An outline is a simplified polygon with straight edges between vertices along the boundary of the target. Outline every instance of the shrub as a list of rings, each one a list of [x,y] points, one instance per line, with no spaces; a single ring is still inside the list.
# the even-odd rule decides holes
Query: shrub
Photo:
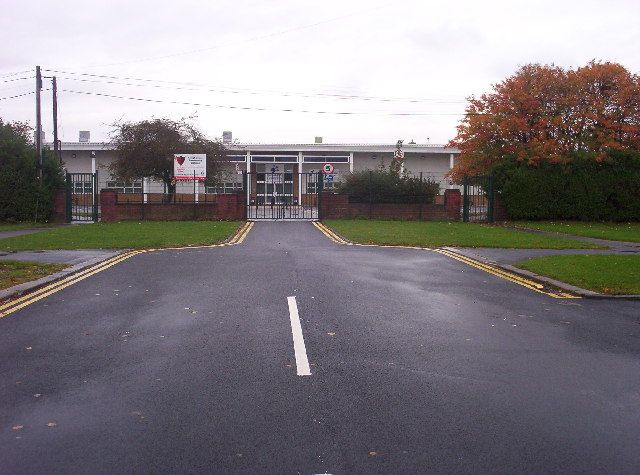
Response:
[[[41,221],[47,221],[50,217],[53,210],[53,200],[55,190],[63,187],[63,180],[61,167],[58,161],[48,149],[43,150],[43,184],[39,187],[36,151],[34,146],[30,141],[30,129],[22,124],[3,123],[0,119],[0,222]]]
[[[556,164],[544,162],[535,167],[509,158],[493,169],[496,190],[500,191],[510,219],[543,220],[553,219],[574,220],[635,221],[640,220],[640,153],[629,151],[609,151],[604,161],[596,161],[593,156],[586,154],[576,154],[568,163]]]
[[[430,180],[423,180],[383,169],[367,171],[367,170],[349,173],[336,189],[340,193],[349,194],[351,202],[362,203],[433,203],[439,191],[439,184]]]

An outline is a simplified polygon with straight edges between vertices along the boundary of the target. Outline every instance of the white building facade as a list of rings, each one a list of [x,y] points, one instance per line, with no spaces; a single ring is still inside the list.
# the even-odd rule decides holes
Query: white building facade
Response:
[[[324,143],[302,144],[263,144],[233,143],[224,145],[228,151],[228,163],[222,164],[223,172],[218,184],[209,187],[192,182],[178,183],[177,193],[233,193],[243,188],[243,171],[253,176],[264,173],[295,175],[321,171],[324,164],[331,164],[333,168],[331,179],[324,182],[324,189],[332,189],[350,172],[390,167],[397,149],[397,144],[334,144]],[[114,147],[108,143],[86,142],[62,142],[61,153],[65,169],[70,173],[98,173],[98,188],[112,188],[124,193],[163,193],[163,182],[146,178],[125,183],[110,175],[109,166],[117,157]],[[413,176],[420,176],[440,183],[441,192],[453,186],[447,176],[459,156],[459,150],[441,145],[408,143],[401,146],[403,154],[402,169]],[[292,180],[290,186],[280,188],[280,194],[301,198],[308,190],[302,190],[302,180]],[[74,184],[76,188],[83,188],[84,184]],[[258,187],[254,182],[253,189]],[[268,193],[265,187],[263,194]],[[79,189],[73,192],[83,192]]]

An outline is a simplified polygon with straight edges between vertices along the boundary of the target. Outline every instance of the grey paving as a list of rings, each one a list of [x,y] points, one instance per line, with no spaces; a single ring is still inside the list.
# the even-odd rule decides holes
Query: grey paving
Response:
[[[47,231],[53,229],[50,227],[46,228],[34,228],[17,230],[9,231],[0,231],[0,239],[32,234],[44,231]]]
[[[106,259],[115,255],[121,251],[107,250],[98,249],[100,250],[60,250],[38,251],[0,252],[0,260],[14,260],[38,262],[49,263],[57,263],[71,265],[81,264],[98,260]]]
[[[618,241],[581,236],[565,234],[565,233],[554,232],[538,230],[517,228],[511,228],[523,232],[524,232],[549,236],[569,239],[592,243],[601,246],[607,247],[610,251],[619,252],[629,252],[636,253],[640,252],[640,242],[630,242]]]
[[[612,249],[601,250],[597,249],[564,249],[560,250],[554,249],[508,249],[486,248],[455,248],[451,247],[450,249],[472,258],[503,265],[507,264],[510,265],[531,258],[558,255],[593,254],[617,254],[626,255],[640,253],[640,250]]]
[[[0,467],[7,473],[63,472],[68,473],[406,473],[637,472],[640,464],[640,302],[552,299],[433,252],[401,249],[342,246],[332,243],[309,223],[257,223],[241,246],[161,252],[138,255],[0,320]],[[296,295],[312,373],[311,377],[297,377],[286,297]]]
[[[74,273],[86,267],[93,265],[117,255],[123,251],[111,250],[53,250],[51,251],[30,251],[8,252],[0,252],[0,260],[12,260],[34,262],[47,263],[66,264],[68,267],[60,271],[30,282],[23,283],[6,289],[0,290],[0,301],[9,298],[16,294],[21,294]]]

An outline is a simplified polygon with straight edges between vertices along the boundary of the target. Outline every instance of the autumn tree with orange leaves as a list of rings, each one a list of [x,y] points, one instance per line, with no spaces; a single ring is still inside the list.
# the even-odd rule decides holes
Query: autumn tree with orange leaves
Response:
[[[590,156],[597,161],[603,160],[610,150],[640,150],[640,78],[619,64],[593,61],[585,66],[573,70],[551,65],[531,64],[521,67],[514,75],[493,86],[493,92],[469,99],[466,114],[457,129],[458,134],[448,145],[460,149],[461,155],[451,175],[457,179],[467,175],[485,174],[504,159],[509,158],[535,166],[542,162],[567,163],[577,154]]]

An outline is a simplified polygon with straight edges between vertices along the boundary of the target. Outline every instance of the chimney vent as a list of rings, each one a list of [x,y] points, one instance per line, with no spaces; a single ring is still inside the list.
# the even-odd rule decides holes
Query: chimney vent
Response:
[[[316,136],[315,139],[315,143],[318,144],[322,144],[323,142],[323,138],[320,136]]]
[[[90,140],[90,131],[79,131],[79,142],[82,143],[88,143]]]

